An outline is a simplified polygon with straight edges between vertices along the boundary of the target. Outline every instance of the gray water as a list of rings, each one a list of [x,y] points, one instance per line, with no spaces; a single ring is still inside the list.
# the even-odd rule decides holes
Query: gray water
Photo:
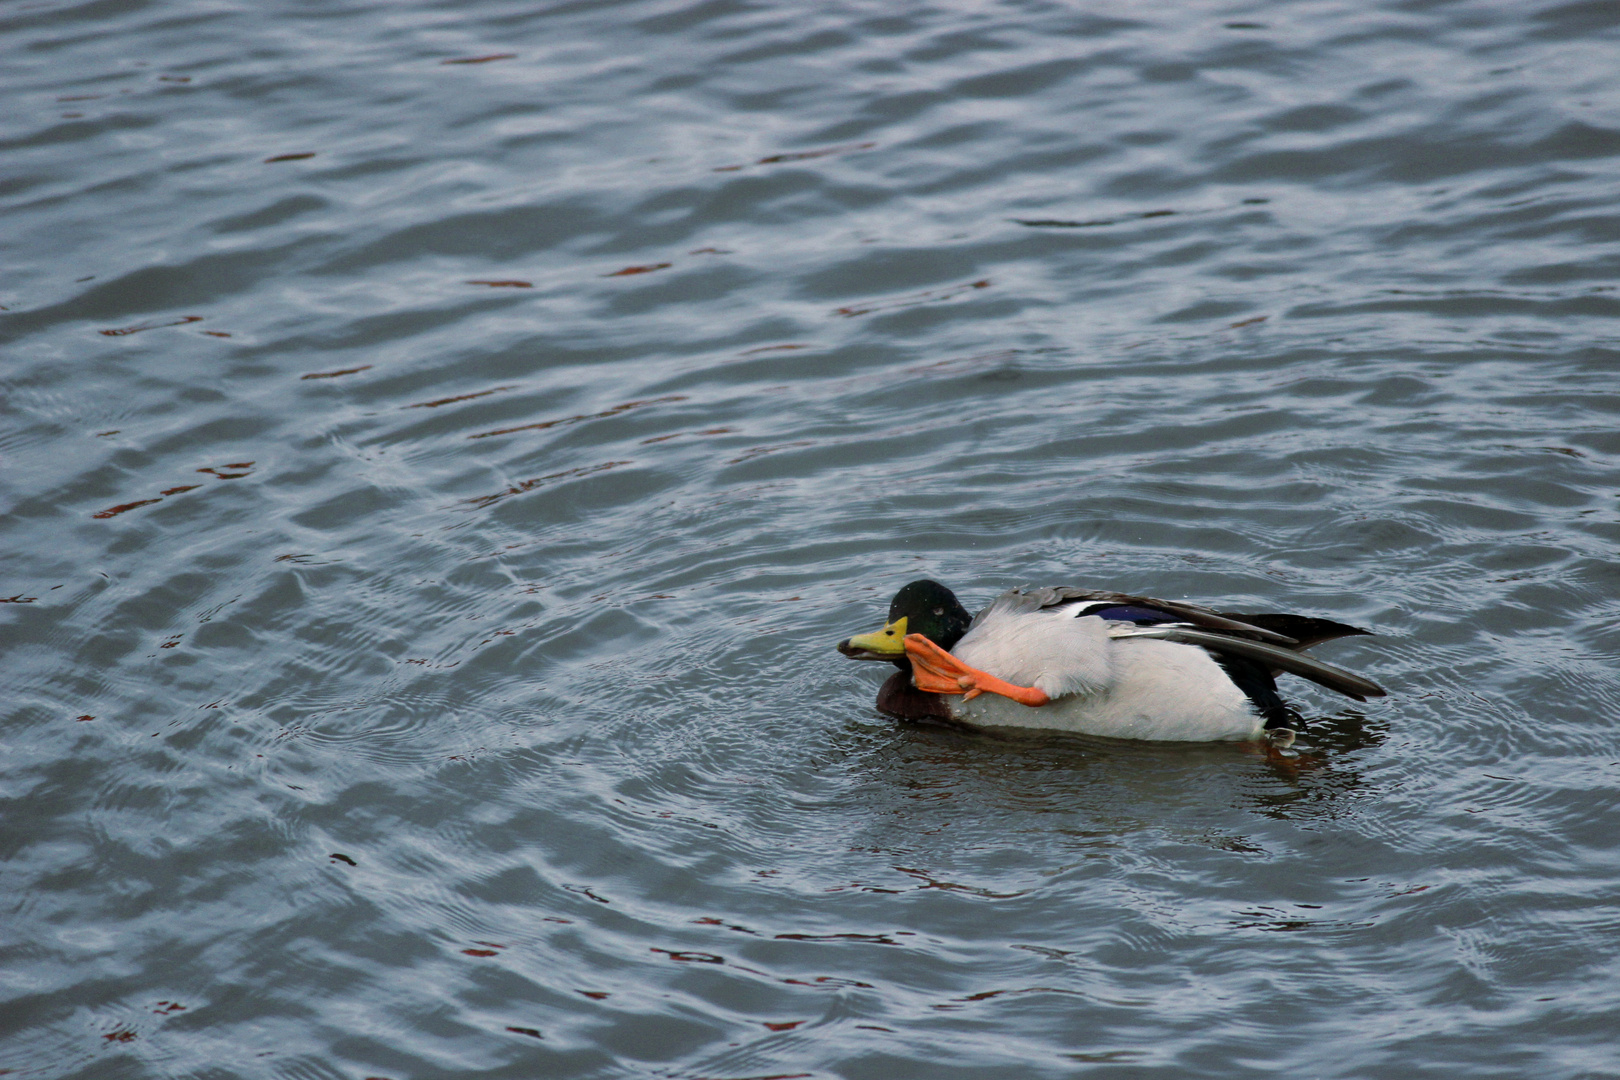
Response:
[[[478,2],[11,0],[1,7],[0,550],[0,1071],[18,1078],[1101,1078],[1619,1077],[1620,502],[1620,7],[1610,0],[1230,3]],[[1290,678],[1284,690],[1313,722],[1288,760],[1240,747],[976,736],[895,724],[872,709],[882,670],[839,658],[834,641],[877,626],[897,585],[927,574],[976,604],[1016,583],[1081,585],[1342,619],[1378,632],[1319,650],[1392,690],[1364,706]]]

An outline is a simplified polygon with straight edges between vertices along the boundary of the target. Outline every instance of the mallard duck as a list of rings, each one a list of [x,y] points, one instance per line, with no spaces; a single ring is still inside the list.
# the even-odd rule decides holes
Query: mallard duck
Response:
[[[1296,674],[1359,701],[1387,693],[1377,683],[1305,655],[1302,651],[1327,640],[1371,632],[1326,619],[1288,614],[1238,614],[1135,595],[1061,587],[1010,589],[973,617],[945,585],[926,579],[905,584],[894,596],[884,628],[839,642],[836,649],[853,659],[890,661],[900,668],[878,691],[877,709],[903,719],[944,721],[975,727],[1043,728],[1130,739],[1193,741],[1260,739],[1289,742],[1304,722],[1279,696],[1273,679],[1279,671]]]

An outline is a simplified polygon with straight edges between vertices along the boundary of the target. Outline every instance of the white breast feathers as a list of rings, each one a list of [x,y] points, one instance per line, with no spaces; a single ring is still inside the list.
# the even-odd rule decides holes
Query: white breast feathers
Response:
[[[1052,698],[1103,691],[1113,682],[1113,646],[1106,621],[1095,617],[1074,617],[1079,606],[1012,613],[991,613],[950,651],[963,662],[1018,685],[1035,686]]]

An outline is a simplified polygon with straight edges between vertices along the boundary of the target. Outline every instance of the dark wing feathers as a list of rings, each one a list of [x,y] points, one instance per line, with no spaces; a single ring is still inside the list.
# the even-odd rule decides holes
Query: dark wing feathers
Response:
[[[1385,696],[1387,691],[1372,681],[1299,652],[1269,644],[1191,628],[1170,626],[1136,628],[1119,636],[1134,637],[1152,637],[1205,647],[1213,651],[1246,657],[1302,677],[1357,700]]]
[[[1294,648],[1307,649],[1326,641],[1351,636],[1371,635],[1370,631],[1331,620],[1313,617],[1279,613],[1249,614],[1225,613],[1226,617],[1287,636],[1295,639],[1298,643]]]
[[[1180,621],[1178,617],[1157,609],[1136,605],[1110,604],[1105,602],[1084,605],[1086,615],[1100,618],[1106,621],[1120,621],[1141,624],[1156,624]]]

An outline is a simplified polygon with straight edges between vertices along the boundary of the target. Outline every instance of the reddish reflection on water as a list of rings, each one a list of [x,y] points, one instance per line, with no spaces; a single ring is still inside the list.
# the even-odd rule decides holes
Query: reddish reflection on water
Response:
[[[597,413],[577,415],[551,420],[505,428],[469,435],[468,439],[478,439],[504,435],[527,430],[543,430],[591,420],[611,417],[638,408],[658,404],[688,400],[685,395],[669,395],[656,398],[627,402]]]
[[[486,397],[505,390],[515,389],[515,386],[508,385],[477,392],[462,394],[404,406],[403,409],[431,408]]]
[[[845,317],[854,317],[874,312],[898,309],[949,300],[969,292],[990,287],[991,279],[982,279],[961,285],[909,294],[889,300],[871,302],[837,308],[832,314]]]
[[[584,476],[631,464],[631,461],[612,461],[604,463],[572,469],[522,481],[503,491],[488,495],[462,500],[477,508],[484,508],[513,495],[520,494],[551,482]]]
[[[150,505],[162,501],[161,498],[151,498],[117,505],[93,514],[93,519],[104,519],[111,518],[140,507]]]
[[[667,268],[673,264],[666,262],[632,266],[601,276],[608,277],[621,277],[648,273]]]
[[[797,152],[786,152],[767,156],[756,160],[751,164],[762,165],[785,163],[819,158],[838,154],[855,152],[872,148],[879,144],[875,142],[864,142]],[[720,172],[738,171],[748,166],[739,164],[713,168],[712,172]]]
[[[330,372],[322,372],[310,373],[300,376],[301,380],[307,380],[333,378],[361,372],[370,369],[374,366],[369,364],[351,368],[335,370]]]
[[[248,471],[255,463],[251,461],[236,463],[231,463],[216,467],[205,467],[195,470],[201,473],[211,474],[220,479],[235,479],[249,475]],[[234,470],[228,472],[222,470]]]
[[[141,324],[128,327],[99,330],[99,333],[105,336],[123,336],[141,332],[152,329],[176,326],[202,321],[203,317],[199,316],[186,316],[173,322]]]

